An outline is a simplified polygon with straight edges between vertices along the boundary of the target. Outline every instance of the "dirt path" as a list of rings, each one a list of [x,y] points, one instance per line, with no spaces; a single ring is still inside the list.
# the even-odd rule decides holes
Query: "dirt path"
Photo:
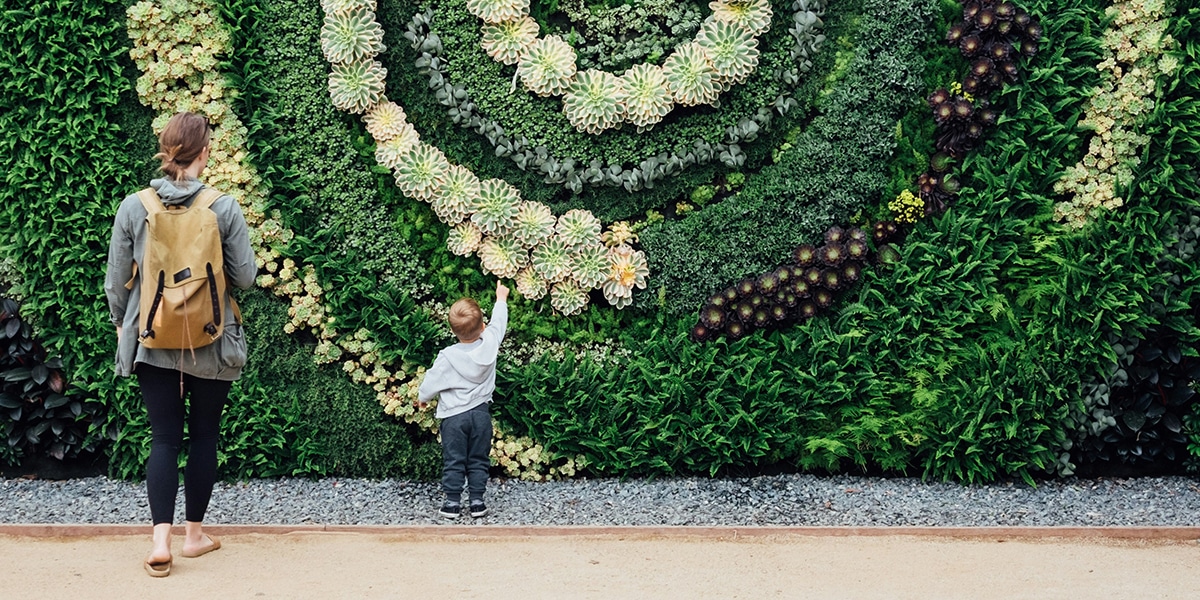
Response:
[[[1125,542],[1078,540],[1011,540],[1006,542],[906,537],[811,537],[785,536],[738,540],[716,540],[704,538],[622,539],[615,537],[438,537],[434,538],[360,533],[237,534],[223,537],[223,549],[199,559],[177,558],[170,578],[150,579],[139,564],[149,546],[149,535],[54,538],[0,536],[0,579],[4,597],[71,599],[193,598],[524,598],[689,598],[1056,598],[1196,598],[1200,593],[1200,545],[1195,542]]]

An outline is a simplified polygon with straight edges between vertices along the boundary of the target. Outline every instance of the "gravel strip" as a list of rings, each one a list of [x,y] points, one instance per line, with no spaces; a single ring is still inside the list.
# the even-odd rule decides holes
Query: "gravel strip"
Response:
[[[1183,477],[1047,481],[1034,488],[1017,482],[967,486],[908,478],[891,479],[845,476],[779,475],[737,479],[579,480],[545,483],[492,479],[486,499],[492,514],[478,521],[463,517],[458,523],[506,525],[612,525],[955,526],[1200,526],[1200,480]],[[217,484],[205,522],[215,524],[321,524],[408,525],[446,522],[435,515],[441,499],[439,483],[328,478],[264,480]],[[58,481],[17,479],[0,479],[0,523],[99,523],[138,524],[150,521],[144,485],[98,477]],[[177,505],[177,524],[183,521],[182,494]]]

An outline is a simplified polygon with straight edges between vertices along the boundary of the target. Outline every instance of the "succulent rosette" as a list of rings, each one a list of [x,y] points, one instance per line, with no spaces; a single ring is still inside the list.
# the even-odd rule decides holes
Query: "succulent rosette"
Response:
[[[473,223],[469,221],[465,221],[451,228],[447,240],[447,247],[453,254],[461,256],[467,256],[477,251],[482,242],[483,235],[479,228]]]
[[[414,148],[419,142],[419,136],[411,124],[405,122],[396,135],[384,141],[377,143],[375,156],[378,163],[392,170],[396,169],[404,160],[404,156]]]
[[[477,176],[467,169],[459,165],[452,165],[447,172],[443,184],[438,188],[431,201],[431,205],[434,211],[443,222],[453,225],[461,222],[468,217],[480,193],[481,184]]]
[[[537,21],[526,15],[518,19],[483,25],[482,30],[482,38],[481,45],[490,57],[504,64],[517,64],[522,53],[537,40],[539,29]]]
[[[531,267],[526,267],[519,272],[515,278],[517,292],[522,296],[532,301],[539,300],[547,294],[549,285],[547,281]]]
[[[498,236],[507,234],[513,225],[520,206],[521,201],[518,191],[505,181],[498,179],[489,179],[482,182],[478,194],[472,207],[471,219],[487,235]]]
[[[608,249],[597,243],[585,245],[577,249],[571,254],[570,267],[570,275],[583,289],[588,290],[599,287],[608,277],[610,273],[610,265]]]
[[[532,252],[532,267],[539,275],[551,283],[556,283],[562,280],[570,273],[571,265],[571,250],[558,236],[554,236],[535,247]]]
[[[386,69],[377,61],[368,60],[333,65],[328,80],[328,84],[332,103],[339,109],[356,114],[364,112],[382,100],[385,90]]]
[[[515,218],[511,233],[514,238],[527,248],[531,248],[541,243],[554,234],[557,220],[549,208],[537,202],[525,201],[521,203]]]
[[[628,246],[624,245],[609,249],[610,268],[608,278],[603,282],[602,290],[606,300],[616,308],[621,309],[632,303],[632,292],[634,288],[644,289],[649,275],[648,263],[643,252],[634,250]],[[709,327],[719,327],[719,324]]]
[[[607,246],[612,247],[616,247],[624,245],[632,241],[637,241],[638,237],[636,233],[633,232],[632,228],[627,221],[618,221],[609,226],[611,227],[601,235],[601,241]]]
[[[383,42],[383,29],[375,19],[374,12],[360,8],[349,12],[334,12],[326,14],[320,34],[320,44],[327,61],[336,64],[367,60],[385,50]]]
[[[734,24],[750,31],[752,35],[757,36],[767,31],[770,27],[772,15],[772,8],[767,0],[715,0],[709,3],[709,7],[713,12],[712,19]]]
[[[627,70],[621,77],[625,93],[625,120],[640,128],[649,128],[663,119],[674,108],[674,99],[662,67],[644,64],[638,64]]]
[[[682,105],[691,106],[702,104],[710,104],[716,101],[721,91],[720,77],[702,46],[694,41],[681,45],[664,61],[663,70],[669,88],[675,101]]]
[[[588,302],[588,295],[586,290],[580,288],[577,283],[572,280],[565,280],[554,285],[551,291],[551,304],[554,309],[567,316],[579,313],[585,308]]]
[[[395,169],[395,184],[409,197],[425,201],[430,200],[444,181],[450,167],[449,162],[439,148],[423,143],[417,143],[409,151],[404,154],[399,165]]]
[[[625,107],[626,94],[621,78],[607,72],[596,70],[587,70],[577,74],[568,87],[563,98],[563,111],[568,119],[579,131],[595,135],[600,133],[604,130],[618,126],[621,122]]]
[[[577,72],[575,50],[559,36],[552,35],[536,40],[523,52],[517,64],[517,74],[529,90],[543,97],[548,96],[560,95],[565,91]]]
[[[513,278],[529,263],[529,253],[519,242],[509,237],[486,237],[478,249],[482,267],[487,271],[500,278]]]
[[[405,132],[405,125],[412,131],[412,126],[407,122],[404,110],[393,101],[383,101],[376,105],[364,114],[363,119],[367,130],[377,142],[383,142],[399,136]]]
[[[602,227],[600,221],[589,211],[578,209],[572,209],[559,217],[556,229],[559,236],[565,245],[571,248],[575,248],[594,243],[599,239]]]
[[[530,6],[529,0],[467,0],[466,6],[468,11],[486,23],[496,23],[515,20],[528,15]]]
[[[717,20],[709,20],[702,27],[695,41],[702,47],[723,82],[742,82],[756,69],[759,60],[758,41],[748,29],[729,22]]]

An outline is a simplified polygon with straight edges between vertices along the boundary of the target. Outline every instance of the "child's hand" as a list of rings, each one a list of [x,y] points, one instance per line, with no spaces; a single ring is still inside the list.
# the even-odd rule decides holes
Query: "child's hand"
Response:
[[[507,287],[501,282],[503,281],[497,280],[496,295],[497,301],[506,301],[510,291],[508,287]]]

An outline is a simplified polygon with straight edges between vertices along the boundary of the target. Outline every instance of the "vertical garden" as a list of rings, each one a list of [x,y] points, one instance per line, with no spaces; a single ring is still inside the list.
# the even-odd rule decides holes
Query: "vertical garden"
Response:
[[[967,482],[1089,474],[1182,472],[1200,467],[1200,259],[1200,4],[1192,0],[819,0],[609,1],[555,0],[34,0],[5,3],[0,15],[0,297],[0,463],[101,458],[113,477],[138,478],[149,447],[148,425],[134,385],[111,374],[115,341],[102,291],[107,242],[118,203],[155,177],[156,131],[179,110],[199,112],[216,125],[206,182],[237,197],[249,222],[260,276],[241,297],[251,349],[248,366],[232,393],[220,444],[221,472],[228,478],[329,475],[426,478],[438,472],[437,421],[414,404],[416,388],[439,347],[451,342],[445,310],[457,297],[474,296],[489,310],[497,277],[516,289],[497,379],[493,464],[499,474],[527,478],[745,473],[766,469],[903,474]]]

